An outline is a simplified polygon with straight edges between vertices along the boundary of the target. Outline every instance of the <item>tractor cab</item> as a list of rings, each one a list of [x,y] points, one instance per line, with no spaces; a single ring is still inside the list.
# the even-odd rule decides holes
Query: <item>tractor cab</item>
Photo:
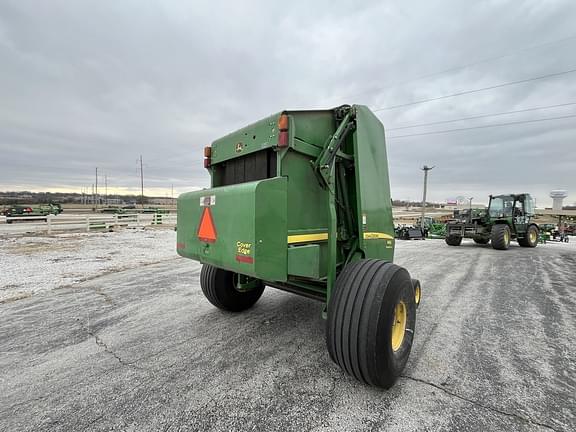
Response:
[[[490,196],[490,201],[488,209],[488,214],[491,220],[496,223],[500,222],[515,226],[519,226],[523,231],[534,215],[534,201],[530,194],[511,194],[505,195]]]

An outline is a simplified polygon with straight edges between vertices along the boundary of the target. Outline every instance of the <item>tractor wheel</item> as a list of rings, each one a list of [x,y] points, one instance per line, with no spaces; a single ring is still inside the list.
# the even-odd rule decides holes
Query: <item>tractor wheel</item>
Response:
[[[486,238],[477,236],[473,238],[474,242],[477,244],[485,245],[489,243],[490,239],[491,238]]]
[[[205,296],[214,306],[227,311],[238,312],[252,307],[258,300],[261,296],[264,290],[264,286],[262,283],[260,286],[249,291],[240,291],[235,288],[234,281],[234,273],[206,264],[202,268],[200,278],[200,285]]]
[[[525,233],[525,237],[521,238],[518,238],[518,242],[520,246],[527,247],[532,247],[532,248],[537,246],[539,234],[538,228],[534,225],[530,225],[528,228],[527,232]]]
[[[509,248],[510,242],[510,229],[507,224],[497,224],[492,227],[491,234],[491,238],[492,248],[500,250],[505,250]]]
[[[326,338],[328,350],[332,360],[346,372],[360,381],[371,385],[390,389],[404,368],[409,356],[413,341],[416,317],[415,291],[408,270],[391,263],[374,259],[365,259],[347,265],[338,277],[329,303]]]
[[[462,241],[462,237],[460,236],[447,236],[445,239],[446,244],[450,245],[451,246],[460,246]]]

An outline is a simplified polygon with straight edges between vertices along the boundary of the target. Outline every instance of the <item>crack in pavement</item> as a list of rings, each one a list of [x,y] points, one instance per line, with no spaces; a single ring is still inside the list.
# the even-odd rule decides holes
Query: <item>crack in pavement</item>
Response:
[[[524,417],[515,413],[511,413],[488,405],[484,405],[477,401],[465,397],[451,391],[439,385],[422,379],[400,374],[400,378],[402,378],[427,385],[437,389],[451,396],[466,402],[483,409],[487,410],[528,423],[549,429],[555,432],[562,432],[562,429],[557,429],[548,424],[536,421],[529,417]]]
[[[142,368],[124,360],[109,347],[97,334],[88,327],[87,327],[82,323],[80,323],[83,330],[91,336],[92,336],[97,346],[101,347],[104,351],[112,356],[123,366],[130,367],[139,370],[143,370]]]

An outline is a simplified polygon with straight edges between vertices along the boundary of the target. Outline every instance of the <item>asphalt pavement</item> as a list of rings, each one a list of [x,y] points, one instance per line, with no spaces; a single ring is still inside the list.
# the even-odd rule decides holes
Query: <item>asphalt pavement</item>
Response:
[[[218,311],[205,300],[199,287],[199,264],[179,258],[162,263],[101,276],[83,283],[0,305],[0,431],[162,430],[351,431],[355,430],[536,431],[576,431],[576,247],[552,243],[528,250],[514,245],[506,252],[466,242],[460,247],[450,247],[438,240],[398,242],[396,261],[423,282],[423,300],[418,312],[415,343],[406,371],[390,391],[366,387],[343,373],[329,358],[325,345],[321,303],[269,288],[254,308],[238,315]]]

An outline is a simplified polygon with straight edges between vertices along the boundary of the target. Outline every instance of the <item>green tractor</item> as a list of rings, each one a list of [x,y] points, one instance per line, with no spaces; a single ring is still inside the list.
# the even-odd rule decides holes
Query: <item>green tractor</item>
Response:
[[[200,286],[208,301],[224,311],[239,312],[253,307],[267,286],[320,301],[324,304],[323,316],[326,320],[326,342],[331,359],[350,375],[367,384],[387,388],[391,387],[407,363],[414,336],[417,306],[421,297],[420,283],[403,268],[392,263],[395,243],[384,130],[378,118],[364,105],[344,106],[332,109],[311,111],[283,111],[223,137],[204,149],[204,165],[211,173],[211,188],[182,194],[178,199],[177,250],[180,255],[201,262]]]
[[[493,249],[508,250],[511,239],[516,239],[521,247],[534,247],[538,244],[539,232],[538,225],[533,222],[534,212],[534,201],[529,194],[510,194],[504,195],[490,196],[489,208],[482,212],[470,212],[468,220],[453,221],[447,224],[445,242],[451,246],[459,246],[464,238],[472,238],[475,243],[484,245],[491,242]]]

